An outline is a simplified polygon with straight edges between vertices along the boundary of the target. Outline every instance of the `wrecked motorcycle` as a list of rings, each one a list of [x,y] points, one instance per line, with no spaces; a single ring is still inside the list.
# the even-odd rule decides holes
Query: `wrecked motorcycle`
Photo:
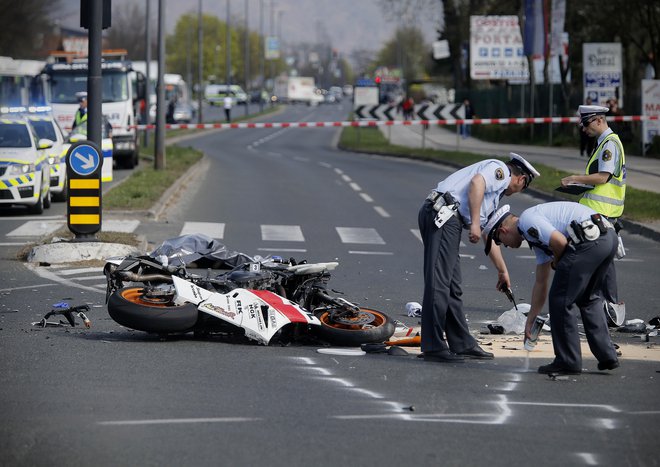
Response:
[[[108,283],[107,300],[109,314],[117,323],[132,329],[163,335],[194,332],[196,336],[208,336],[216,334],[242,335],[261,344],[287,343],[311,336],[333,345],[355,346],[386,341],[393,334],[395,327],[393,320],[380,311],[364,308],[336,295],[336,291],[328,289],[327,284],[338,263],[298,263],[293,259],[286,261],[279,258],[254,259],[239,253],[223,254],[223,258],[199,255],[190,263],[178,253],[165,255],[157,250],[151,255],[109,259],[104,268]],[[191,264],[195,267],[209,265],[210,260],[213,266],[228,269],[217,274],[210,268],[203,274],[191,272]]]

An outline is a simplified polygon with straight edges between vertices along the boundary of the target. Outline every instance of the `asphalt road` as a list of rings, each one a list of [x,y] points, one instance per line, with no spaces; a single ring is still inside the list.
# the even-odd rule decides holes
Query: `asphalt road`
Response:
[[[404,463],[427,465],[657,465],[660,362],[623,358],[622,367],[611,373],[597,372],[594,357],[585,354],[583,375],[554,381],[534,371],[548,359],[510,357],[451,365],[425,363],[416,358],[381,355],[344,356],[320,354],[314,345],[268,347],[186,337],[167,340],[124,329],[111,321],[104,307],[103,279],[99,269],[36,267],[31,271],[13,258],[22,236],[0,245],[0,353],[0,401],[3,411],[0,427],[0,463],[6,465],[388,465]],[[277,254],[315,261],[340,261],[330,284],[351,299],[380,310],[413,326],[417,320],[405,316],[405,302],[421,300],[421,243],[415,231],[418,207],[430,189],[449,172],[432,164],[340,152],[332,148],[336,130],[326,129],[224,130],[186,141],[208,155],[203,175],[185,190],[180,199],[159,221],[141,218],[137,230],[154,245],[191,227],[211,228],[228,247],[253,255]],[[656,269],[660,256],[656,243],[635,235],[625,237],[629,255],[617,264],[620,292],[627,305],[628,316],[646,321],[659,314]],[[479,330],[511,306],[495,289],[496,273],[479,246],[468,244],[461,248],[465,307],[472,329]],[[63,299],[73,304],[90,303],[92,328],[37,328],[31,325]],[[535,264],[530,250],[511,250],[505,252],[518,302],[529,302]],[[343,119],[349,109],[338,106],[292,107],[270,119],[285,121],[329,121]],[[27,219],[2,212],[0,235],[6,237]],[[515,212],[541,201],[526,194],[509,199]],[[644,348],[648,343],[620,333],[614,340]],[[63,216],[63,204],[56,204],[47,215]]]

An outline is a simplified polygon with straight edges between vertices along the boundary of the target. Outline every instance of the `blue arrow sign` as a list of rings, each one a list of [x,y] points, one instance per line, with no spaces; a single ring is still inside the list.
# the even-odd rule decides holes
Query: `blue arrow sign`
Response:
[[[97,150],[93,147],[85,143],[74,148],[71,153],[69,159],[69,163],[73,171],[82,176],[87,176],[95,172],[98,168],[101,162],[101,158]]]

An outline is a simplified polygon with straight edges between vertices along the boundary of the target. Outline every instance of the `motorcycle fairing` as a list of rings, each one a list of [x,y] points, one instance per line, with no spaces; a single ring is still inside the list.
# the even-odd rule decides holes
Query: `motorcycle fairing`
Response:
[[[314,316],[306,312],[296,304],[278,295],[268,291],[260,291],[237,288],[228,293],[224,294],[208,291],[180,278],[173,276],[174,283],[179,299],[196,304],[199,310],[205,313],[244,329],[246,337],[263,344],[268,345],[273,336],[282,328],[291,323],[303,323],[315,325],[320,325],[320,321]]]

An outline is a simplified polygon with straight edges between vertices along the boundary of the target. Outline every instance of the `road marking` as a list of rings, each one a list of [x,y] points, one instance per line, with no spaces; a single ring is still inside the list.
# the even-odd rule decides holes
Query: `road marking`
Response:
[[[90,272],[94,272],[98,273],[103,269],[99,267],[90,267],[86,268],[82,268],[63,270],[61,270],[57,273],[63,276],[67,276],[79,274],[85,274]]]
[[[579,457],[588,465],[599,465],[599,463],[596,459],[595,455],[592,453],[574,453]]]
[[[348,175],[344,174],[340,177],[347,183],[351,183],[352,181],[352,180]]]
[[[300,225],[261,225],[261,233],[263,241],[280,241],[303,242],[305,241]]]
[[[223,239],[224,237],[225,223],[199,222],[185,222],[185,223],[179,235],[183,235],[200,233],[216,239]]]
[[[282,252],[294,252],[303,253],[307,252],[307,249],[286,248],[259,248],[256,250],[261,251]]]
[[[419,229],[410,229],[410,230],[415,237],[418,238],[419,241],[423,243],[423,241]]]
[[[391,217],[387,211],[383,208],[380,206],[374,206],[374,210],[380,215],[385,218],[389,218]]]
[[[360,186],[356,183],[354,182],[350,182],[349,185],[354,191],[358,192],[362,191]]]
[[[385,244],[385,242],[375,229],[371,228],[343,227],[337,227],[335,228],[341,239],[342,243],[371,244]]]
[[[105,293],[105,288],[102,290],[97,287],[87,286],[80,284],[75,284],[71,282],[70,278],[66,278],[60,277],[47,269],[33,264],[26,264],[25,266],[36,274],[41,277],[66,286],[70,287],[74,287],[85,290],[96,292]]]
[[[0,246],[23,246],[28,244],[32,242],[27,241],[25,242],[10,242],[0,243]]]
[[[52,284],[40,284],[27,286],[23,286],[11,288],[0,289],[1,294],[2,293],[28,289],[39,288],[56,286],[59,285],[54,283]]]
[[[132,420],[116,421],[101,421],[97,422],[98,425],[107,426],[147,425],[176,424],[214,423],[227,423],[246,422],[261,421],[261,418],[237,417],[222,417],[220,418],[193,418],[171,419]]]
[[[39,220],[40,221],[27,221],[17,228],[6,234],[7,237],[39,237],[50,234],[55,231],[64,226],[66,222],[62,220],[47,220],[43,221]]]
[[[140,224],[139,220],[113,219],[109,220],[103,220],[101,230],[105,232],[118,232],[131,233],[135,231]]]
[[[395,253],[391,252],[368,251],[350,250],[349,250],[348,252],[349,254],[364,255],[392,255]]]
[[[364,201],[368,203],[372,203],[374,200],[367,194],[363,192],[359,193],[359,194],[363,199]]]

